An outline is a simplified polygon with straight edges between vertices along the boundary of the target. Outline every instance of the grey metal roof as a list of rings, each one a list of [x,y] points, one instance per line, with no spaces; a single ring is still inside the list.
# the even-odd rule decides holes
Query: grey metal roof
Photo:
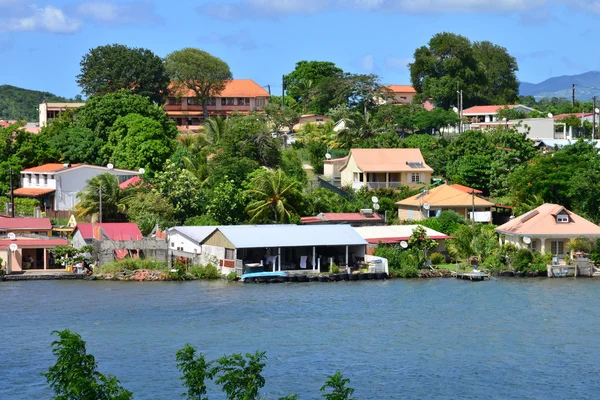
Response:
[[[218,227],[219,231],[237,248],[256,248],[263,247],[267,248],[289,247],[364,245],[368,243],[349,225],[238,225],[236,226],[222,226]]]
[[[178,233],[192,241],[196,242],[199,244],[203,241],[219,227],[217,226],[178,226],[171,228],[167,231],[170,233],[174,231]]]

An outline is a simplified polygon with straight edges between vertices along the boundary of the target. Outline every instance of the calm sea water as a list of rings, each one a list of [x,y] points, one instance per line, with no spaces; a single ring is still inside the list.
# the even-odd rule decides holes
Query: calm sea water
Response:
[[[358,399],[592,399],[600,398],[600,281],[580,279],[518,279],[475,283],[441,279],[407,281],[247,285],[222,282],[160,283],[78,282],[63,281],[0,283],[0,331],[3,343],[0,349],[0,399],[47,399],[52,396],[40,374],[55,362],[51,353],[52,330],[68,328],[81,334],[103,373],[115,374],[137,399],[178,399],[182,391],[174,353],[188,342],[212,359],[235,352],[267,351],[265,398],[274,399],[293,392],[303,399],[317,399],[326,375],[340,369],[350,380]],[[225,398],[220,392],[210,398]]]

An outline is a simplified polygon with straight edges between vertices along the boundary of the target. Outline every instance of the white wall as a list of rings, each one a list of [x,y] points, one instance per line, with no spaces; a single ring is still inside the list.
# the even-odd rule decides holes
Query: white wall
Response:
[[[91,240],[90,239],[90,243],[87,243],[78,229],[77,231],[73,237],[72,244],[73,247],[77,249],[81,248],[89,244],[91,244]]]

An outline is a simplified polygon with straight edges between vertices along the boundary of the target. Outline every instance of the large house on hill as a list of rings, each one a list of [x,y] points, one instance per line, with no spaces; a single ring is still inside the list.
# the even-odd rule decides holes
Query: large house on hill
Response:
[[[251,79],[234,79],[227,82],[223,91],[214,97],[208,98],[207,105],[209,116],[226,116],[234,112],[247,113],[251,111],[258,111],[268,103],[269,94],[266,90]],[[196,98],[196,94],[191,90],[181,90],[178,92],[171,88],[171,92],[168,98],[165,107],[168,117],[175,121],[180,130],[191,129],[198,128],[203,121],[203,104]]]

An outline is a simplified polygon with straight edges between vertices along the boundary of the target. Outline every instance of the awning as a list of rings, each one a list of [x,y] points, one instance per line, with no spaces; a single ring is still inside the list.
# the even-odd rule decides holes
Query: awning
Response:
[[[15,243],[20,248],[53,248],[57,246],[66,246],[68,243],[66,239],[34,239],[22,238],[18,237],[16,240],[4,239],[0,241],[0,249],[4,249],[9,248],[10,244]]]
[[[166,111],[168,117],[181,116],[200,116],[204,113],[201,111]]]
[[[13,191],[13,192],[15,196],[36,197],[42,196],[50,193],[55,192],[55,189],[47,188],[19,188]]]

